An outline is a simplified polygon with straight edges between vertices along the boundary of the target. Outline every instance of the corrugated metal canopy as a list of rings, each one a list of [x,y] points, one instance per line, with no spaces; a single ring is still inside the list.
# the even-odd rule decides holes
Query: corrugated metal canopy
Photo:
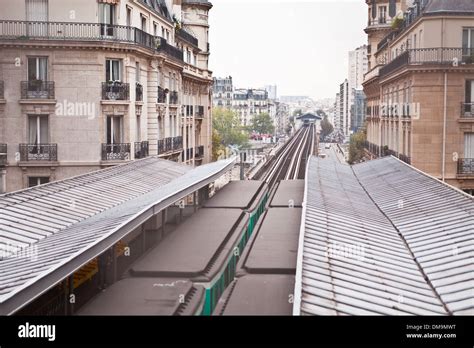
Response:
[[[339,315],[389,315],[473,314],[473,287],[473,198],[426,175],[392,157],[376,160],[351,167],[332,161],[312,157],[308,164],[298,258],[294,310],[294,314]],[[424,278],[428,275],[429,282]]]
[[[61,200],[64,195],[74,197],[72,193],[84,188],[90,195],[81,196],[85,199],[95,200],[99,203],[102,196],[107,202],[107,207],[101,211],[95,210],[79,216],[82,221],[74,223],[76,218],[67,226],[62,228],[58,225],[53,226],[57,229],[52,233],[41,238],[18,253],[0,261],[0,314],[11,314],[109,248],[161,210],[215,180],[233,165],[234,159],[225,160],[198,167],[194,169],[173,162],[151,157],[139,161],[39,187],[1,196],[12,202],[29,202],[34,212],[35,201],[30,202],[26,197],[42,202],[44,207],[55,202],[67,201],[69,198]],[[74,211],[69,207],[62,213],[68,218]],[[62,207],[59,203],[53,209]],[[115,186],[120,194],[115,191]]]

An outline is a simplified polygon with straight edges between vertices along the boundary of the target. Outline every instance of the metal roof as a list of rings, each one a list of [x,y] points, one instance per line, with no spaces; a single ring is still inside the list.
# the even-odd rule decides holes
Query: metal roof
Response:
[[[17,254],[0,261],[0,314],[9,314],[16,311],[109,248],[161,210],[215,180],[232,167],[235,159],[233,158],[190,169],[176,163],[152,157],[147,159],[39,187],[1,196],[12,201],[23,200],[27,197],[33,198],[44,205],[58,203],[56,209],[61,209],[61,203],[74,196],[70,194],[84,187],[91,196],[83,195],[83,199],[96,199],[98,205],[103,197],[111,207],[106,210],[95,210],[95,215],[84,216],[81,221],[63,228],[40,239]],[[70,206],[62,213],[67,217],[74,212]],[[107,197],[114,197],[115,201],[108,201]],[[116,196],[116,190],[122,194]],[[32,209],[36,206],[33,201]],[[29,211],[24,215],[28,217]]]
[[[366,314],[401,315],[463,314],[472,313],[474,295],[473,290],[473,198],[442,183],[391,157],[376,160],[350,167],[336,162],[312,157],[308,164],[299,244],[295,290],[294,314],[339,315],[362,315]],[[457,244],[457,255],[450,251]],[[429,281],[425,280],[426,273]]]
[[[372,199],[390,220],[406,241],[411,251],[449,311],[455,314],[474,314],[474,198],[423,173],[393,158],[388,158],[354,166],[354,172]]]
[[[72,178],[16,192],[0,195],[0,260],[38,242],[39,241],[81,221],[159,187],[184,174],[192,168],[176,163],[151,157],[145,159],[114,167],[89,173]]]

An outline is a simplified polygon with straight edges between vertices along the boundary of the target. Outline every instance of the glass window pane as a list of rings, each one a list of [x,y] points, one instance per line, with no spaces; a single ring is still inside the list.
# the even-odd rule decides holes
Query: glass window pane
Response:
[[[28,143],[31,144],[36,144],[38,143],[37,140],[37,116],[30,116],[29,119],[29,138]]]
[[[39,143],[45,144],[49,143],[48,121],[48,118],[45,116],[43,116],[39,118],[40,120],[40,136]]]
[[[28,58],[28,81],[36,80],[37,78],[37,59],[35,58]]]
[[[111,144],[112,142],[112,117],[107,117],[107,131],[106,135],[107,139],[107,144]]]
[[[464,48],[468,48],[469,36],[469,31],[468,29],[464,29],[463,31],[462,46]]]
[[[117,144],[122,142],[121,139],[121,117],[114,117],[113,124],[113,141],[114,145],[116,142]]]

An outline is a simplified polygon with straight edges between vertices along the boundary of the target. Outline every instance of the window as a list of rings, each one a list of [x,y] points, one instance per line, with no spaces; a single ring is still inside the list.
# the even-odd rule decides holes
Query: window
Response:
[[[126,24],[129,28],[130,27],[132,26],[131,20],[132,16],[132,9],[128,7],[127,6],[126,15]]]
[[[30,57],[32,58],[28,58],[28,81],[40,80],[41,81],[47,81],[48,58],[44,57]]]
[[[123,143],[123,117],[121,116],[107,116],[107,135],[106,133],[107,140],[107,144],[118,144]]]
[[[106,62],[106,81],[121,81],[121,60],[115,59],[107,59]]]
[[[464,158],[473,159],[474,157],[474,133],[465,133],[464,136]]]
[[[474,102],[474,80],[466,80],[465,87],[465,105],[464,110],[465,114],[469,115],[474,114],[474,106],[473,108]]]
[[[33,187],[49,183],[49,177],[28,177],[28,187]]]
[[[138,114],[136,117],[136,142],[140,142],[141,140],[141,118]]]
[[[170,39],[170,34],[169,30],[166,30],[166,40],[169,41]]]
[[[463,30],[462,44],[463,50],[463,57],[467,57],[471,60],[474,56],[474,28],[467,28]]]
[[[139,62],[136,62],[136,82],[139,83],[140,83],[140,66]]]
[[[141,15],[141,30],[145,32],[147,32],[147,20],[145,16]]]
[[[162,33],[161,37],[164,38],[165,38],[165,29],[166,28],[162,27]]]
[[[32,115],[28,117],[28,143],[36,145],[41,144],[45,144],[49,143],[48,116],[42,115]]]
[[[159,29],[159,25],[155,22],[153,24],[153,30],[154,36],[158,36]]]
[[[114,29],[113,25],[115,24],[115,5],[111,4],[101,3],[99,5],[99,23],[101,23],[101,35],[106,36],[113,36],[114,34]]]
[[[26,0],[26,20],[29,21],[48,21],[48,0]]]
[[[379,24],[385,24],[386,22],[387,7],[385,6],[380,6],[379,9]]]

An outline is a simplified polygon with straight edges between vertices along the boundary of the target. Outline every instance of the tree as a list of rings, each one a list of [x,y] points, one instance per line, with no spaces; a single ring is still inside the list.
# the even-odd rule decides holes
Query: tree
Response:
[[[333,126],[329,121],[327,115],[324,115],[324,117],[322,121],[321,122],[321,138],[325,139],[324,138],[329,135],[334,131],[334,127]]]
[[[239,146],[244,147],[248,145],[248,137],[240,123],[238,116],[236,113],[230,110],[221,108],[215,108],[213,111],[213,130],[216,131],[221,143],[225,147],[231,145],[235,145]]]
[[[219,157],[220,153],[222,153],[222,152],[224,148],[222,144],[222,139],[218,132],[214,129],[212,131],[212,159],[213,161],[217,161]]]
[[[256,115],[252,118],[251,129],[251,130],[260,134],[273,134],[275,129],[274,124],[273,126],[273,121],[268,113],[261,113]]]
[[[349,154],[349,161],[348,159],[349,164],[353,164],[358,162],[361,161],[364,156],[364,144],[366,140],[366,134],[363,132],[358,132],[354,134],[353,134],[350,139]]]

